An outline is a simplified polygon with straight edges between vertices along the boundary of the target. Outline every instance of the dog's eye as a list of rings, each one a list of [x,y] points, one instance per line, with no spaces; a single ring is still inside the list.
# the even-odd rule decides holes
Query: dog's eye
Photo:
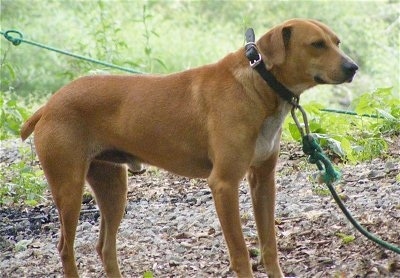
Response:
[[[325,42],[321,40],[322,41],[318,41],[311,43],[312,46],[317,49],[322,49],[326,47],[326,46]]]

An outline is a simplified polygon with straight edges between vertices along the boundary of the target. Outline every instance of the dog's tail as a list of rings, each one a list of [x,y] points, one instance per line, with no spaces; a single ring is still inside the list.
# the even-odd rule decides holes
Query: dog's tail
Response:
[[[20,132],[20,135],[23,141],[34,131],[35,126],[42,116],[44,108],[44,106],[43,106],[37,110],[23,125]]]

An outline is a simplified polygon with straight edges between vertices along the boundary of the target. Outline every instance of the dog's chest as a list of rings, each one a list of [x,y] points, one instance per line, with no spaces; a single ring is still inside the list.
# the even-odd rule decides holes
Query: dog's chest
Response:
[[[287,103],[284,103],[278,113],[275,114],[267,118],[262,125],[257,138],[256,143],[255,150],[252,162],[252,166],[256,166],[260,164],[264,161],[268,159],[272,154],[279,150],[280,134],[282,125],[291,107],[291,105]]]

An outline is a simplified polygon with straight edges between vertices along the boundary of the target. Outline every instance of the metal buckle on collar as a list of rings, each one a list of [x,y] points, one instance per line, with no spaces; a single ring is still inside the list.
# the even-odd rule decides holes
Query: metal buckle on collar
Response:
[[[262,60],[261,56],[262,55],[258,54],[258,59],[251,61],[249,61],[250,66],[253,68],[255,68]]]
[[[250,66],[253,68],[255,68],[262,60],[262,58],[258,51],[256,44],[253,42],[247,42],[245,46],[246,51],[246,55],[249,61]]]

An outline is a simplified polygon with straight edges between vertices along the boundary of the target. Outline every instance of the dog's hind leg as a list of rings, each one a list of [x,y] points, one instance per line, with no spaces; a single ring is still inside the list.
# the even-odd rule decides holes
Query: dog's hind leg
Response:
[[[275,220],[274,216],[275,212],[275,166],[277,161],[278,153],[273,155],[261,165],[257,167],[250,167],[248,174],[248,179],[250,186],[254,212],[257,228],[261,254],[261,261],[264,265],[268,274],[268,277],[284,277],[279,264],[275,231]]]
[[[96,248],[99,255],[102,260],[106,273],[108,277],[121,277],[116,254],[116,235],[125,210],[127,194],[127,170],[126,166],[98,160],[94,160],[91,164],[88,172],[87,179],[94,192],[101,214],[101,218],[99,240]]]
[[[83,156],[79,155],[79,152],[72,152],[73,148],[78,149],[76,146],[65,146],[68,144],[56,144],[50,137],[42,134],[38,134],[35,138],[37,152],[51,190],[55,204],[58,210],[60,223],[60,239],[58,244],[58,248],[63,266],[65,277],[78,277],[78,272],[75,261],[74,246],[74,242],[81,206],[82,196],[86,173],[88,167]]]

